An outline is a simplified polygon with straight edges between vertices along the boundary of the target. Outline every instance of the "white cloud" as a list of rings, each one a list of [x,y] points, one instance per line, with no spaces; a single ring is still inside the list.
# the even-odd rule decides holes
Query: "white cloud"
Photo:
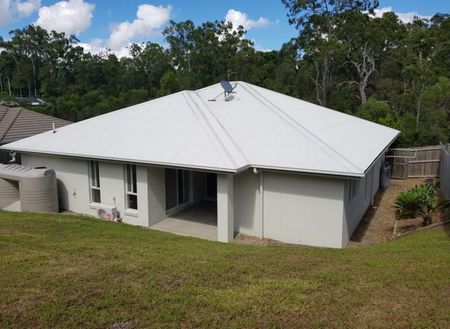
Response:
[[[0,26],[6,25],[12,22],[16,19],[20,17],[28,17],[40,8],[40,0],[0,0]]]
[[[10,7],[10,1],[6,0],[2,0],[1,2],[0,0],[0,26],[6,25],[11,22],[12,18],[12,15]]]
[[[261,17],[259,19],[255,20],[248,18],[247,14],[236,10],[234,9],[229,9],[225,17],[225,20],[232,23],[234,29],[236,29],[240,26],[242,26],[245,30],[249,30],[253,28],[256,28],[265,26],[269,24],[270,22],[267,18]]]
[[[94,55],[97,55],[104,54],[108,53],[108,49],[104,46],[104,44],[103,40],[99,38],[95,38],[88,43],[83,43],[81,42],[77,44],[77,45],[82,47],[86,53],[87,52],[88,52]]]
[[[413,21],[415,17],[417,17],[421,19],[431,19],[431,16],[427,16],[421,15],[416,11],[413,11],[404,13],[394,12],[392,8],[392,7],[388,6],[390,7],[385,7],[377,9],[374,10],[374,16],[377,17],[382,17],[383,14],[387,12],[393,12],[396,14],[403,23],[409,23]]]
[[[58,2],[53,5],[40,8],[39,13],[39,17],[35,23],[48,30],[54,30],[58,32],[64,32],[68,35],[78,35],[89,27],[93,16],[93,11],[96,5],[88,3],[83,0],[70,0],[66,1],[62,1]]]
[[[153,35],[164,25],[169,21],[171,14],[172,8],[170,5],[166,6],[155,6],[147,4],[139,5],[135,20],[131,22],[127,21],[117,24],[112,27],[112,32],[107,44],[112,50],[117,50],[121,49],[137,38],[140,37],[147,37]]]
[[[41,1],[39,0],[30,0],[26,1],[18,2],[16,6],[18,12],[20,16],[28,17],[29,16],[36,11],[38,11],[41,5]]]
[[[270,48],[265,48],[254,40],[254,39],[251,40],[254,42],[254,46],[253,47],[256,51],[265,52],[270,52],[275,50]]]
[[[120,48],[113,50],[109,49],[105,44],[104,40],[99,38],[95,38],[88,43],[78,43],[77,45],[82,47],[86,53],[90,53],[94,55],[107,55],[111,53],[115,54],[119,58],[126,57],[130,57],[129,47],[133,44],[129,43]]]

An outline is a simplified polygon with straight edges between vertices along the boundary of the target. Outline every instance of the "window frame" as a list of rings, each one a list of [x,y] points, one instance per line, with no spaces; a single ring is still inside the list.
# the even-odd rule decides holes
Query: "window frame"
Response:
[[[101,203],[101,188],[100,179],[99,162],[94,160],[90,160],[88,165],[89,169],[89,185],[90,199],[91,203]],[[94,194],[93,191],[98,191],[98,200],[95,200]]]
[[[348,201],[351,202],[356,196],[358,192],[358,189],[359,183],[356,179],[352,179],[351,181],[350,179],[348,186],[349,186],[348,191]]]
[[[125,195],[125,210],[137,211],[139,208],[138,196],[137,181],[137,169],[136,165],[132,164],[124,164],[124,173]],[[131,207],[130,196],[136,197],[136,208]]]

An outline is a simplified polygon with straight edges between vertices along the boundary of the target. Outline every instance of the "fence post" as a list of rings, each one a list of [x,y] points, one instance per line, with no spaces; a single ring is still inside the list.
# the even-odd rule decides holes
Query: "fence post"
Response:
[[[445,200],[450,200],[450,153],[449,148],[450,144],[445,145],[441,143],[441,158],[439,175],[440,185],[441,192]]]

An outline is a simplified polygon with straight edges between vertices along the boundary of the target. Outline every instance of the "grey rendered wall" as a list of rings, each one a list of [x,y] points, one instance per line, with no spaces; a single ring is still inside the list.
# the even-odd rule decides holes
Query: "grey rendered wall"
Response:
[[[289,243],[339,248],[343,246],[342,235],[344,181],[340,179],[306,175],[264,172],[263,177],[264,186],[263,211],[263,236]]]
[[[99,168],[101,199],[101,204],[115,207],[120,211],[123,221],[130,224],[149,227],[148,216],[148,201],[147,178],[147,168],[138,166],[136,168],[138,206],[138,210],[126,210],[125,193],[125,180],[124,165],[116,163],[99,162]],[[97,207],[90,204],[89,207],[97,209]],[[87,169],[87,161],[85,165]]]
[[[164,175],[163,169],[138,166],[136,172],[137,176],[138,210],[126,210],[125,201],[124,164],[99,161],[99,167],[101,194],[101,205],[115,207],[120,211],[123,221],[130,224],[149,227],[149,217],[152,223],[163,218],[162,210],[165,206],[165,197],[163,185]],[[55,170],[58,181],[58,189],[61,208],[78,213],[96,216],[99,205],[90,202],[88,160],[40,155],[23,154],[22,159],[23,164],[27,166],[45,166]],[[149,212],[149,203],[152,207],[152,213]],[[149,179],[152,185],[148,184]]]
[[[251,169],[234,176],[234,231],[253,236],[262,236],[261,200],[260,187],[260,173],[254,174]]]
[[[349,192],[351,181],[349,180],[345,181],[344,204],[343,238],[345,245],[347,244],[352,234],[356,228],[367,210],[374,200],[374,197],[380,186],[380,170],[384,157],[380,157],[366,174],[364,178],[357,180],[357,193],[350,201]]]
[[[86,161],[66,158],[45,156],[24,154],[22,156],[22,165],[33,167],[40,166],[45,166],[54,169],[56,173],[58,184],[59,205],[62,210],[69,210],[84,214],[95,215],[94,210],[89,209],[89,183],[87,178],[88,170]]]
[[[148,211],[149,225],[155,224],[165,218],[166,218],[166,213],[165,206],[166,202],[165,197],[165,172],[164,168],[149,167],[147,173],[148,177],[147,181],[148,197]]]

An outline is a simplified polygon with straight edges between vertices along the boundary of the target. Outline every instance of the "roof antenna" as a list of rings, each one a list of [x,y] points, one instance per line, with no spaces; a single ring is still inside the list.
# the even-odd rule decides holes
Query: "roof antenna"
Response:
[[[237,87],[238,83],[235,83],[235,85],[233,87],[230,82],[226,80],[221,80],[220,83],[224,91],[213,98],[212,99],[208,99],[208,101],[216,101],[216,100],[220,95],[224,94],[225,101],[228,101],[227,96],[234,92],[234,89]]]
[[[236,72],[234,72],[230,69],[228,69],[227,72],[227,80],[229,81],[231,80],[230,76],[233,74],[236,74]]]

